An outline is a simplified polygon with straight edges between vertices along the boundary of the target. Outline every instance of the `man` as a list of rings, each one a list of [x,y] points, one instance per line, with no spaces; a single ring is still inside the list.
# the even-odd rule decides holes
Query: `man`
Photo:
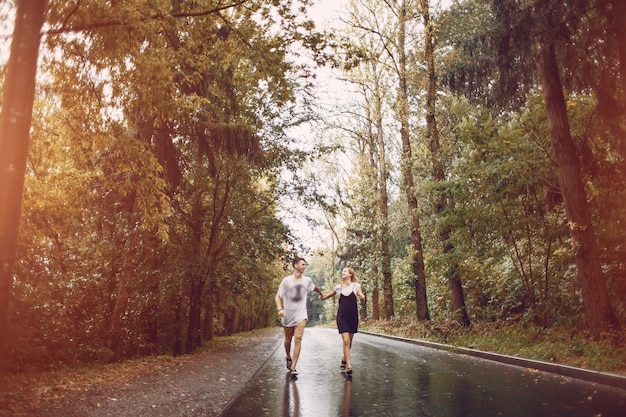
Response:
[[[284,278],[281,282],[275,298],[277,310],[283,326],[285,338],[284,343],[286,354],[286,364],[292,376],[297,376],[297,372],[296,368],[301,348],[301,343],[308,318],[306,304],[308,291],[315,291],[322,297],[323,295],[321,290],[315,286],[310,278],[303,275],[307,265],[306,261],[303,258],[297,257],[292,260],[293,274]],[[291,346],[293,338],[295,338],[294,348],[292,357],[291,350]]]

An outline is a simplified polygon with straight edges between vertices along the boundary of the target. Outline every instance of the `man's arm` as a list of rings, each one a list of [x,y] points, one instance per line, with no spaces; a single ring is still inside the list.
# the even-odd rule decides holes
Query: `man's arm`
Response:
[[[323,299],[324,295],[321,290],[321,289],[316,286],[315,286],[313,291],[317,292],[319,295],[321,299],[322,297]]]
[[[282,301],[281,297],[277,294],[275,297],[276,308],[278,313],[279,317],[283,317],[285,314],[284,310],[282,306]]]

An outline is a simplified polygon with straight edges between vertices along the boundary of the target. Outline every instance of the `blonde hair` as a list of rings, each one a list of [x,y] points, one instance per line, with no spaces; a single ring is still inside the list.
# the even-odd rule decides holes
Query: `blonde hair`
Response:
[[[344,268],[347,269],[351,277],[351,282],[358,282],[354,269],[353,269],[349,267]]]

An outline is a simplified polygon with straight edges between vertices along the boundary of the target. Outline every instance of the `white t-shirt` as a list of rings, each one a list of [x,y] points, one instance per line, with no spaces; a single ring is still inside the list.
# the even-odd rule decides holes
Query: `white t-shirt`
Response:
[[[281,282],[277,294],[283,301],[283,307],[285,316],[281,318],[282,325],[286,327],[293,327],[303,320],[308,320],[307,305],[307,297],[308,291],[312,291],[315,287],[310,277],[302,276],[298,279],[291,275],[284,278]]]
[[[346,287],[342,287],[342,285],[341,284],[337,284],[334,289],[337,294],[342,294],[345,296],[349,296],[353,291],[355,295],[357,295],[361,284],[356,282],[353,282],[351,286]]]

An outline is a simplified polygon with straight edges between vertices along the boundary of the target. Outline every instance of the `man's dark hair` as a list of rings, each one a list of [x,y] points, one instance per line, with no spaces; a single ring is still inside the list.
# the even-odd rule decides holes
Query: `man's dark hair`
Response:
[[[292,265],[294,268],[296,264],[301,261],[305,261],[305,262],[307,261],[303,258],[299,257],[295,257],[292,261]]]

